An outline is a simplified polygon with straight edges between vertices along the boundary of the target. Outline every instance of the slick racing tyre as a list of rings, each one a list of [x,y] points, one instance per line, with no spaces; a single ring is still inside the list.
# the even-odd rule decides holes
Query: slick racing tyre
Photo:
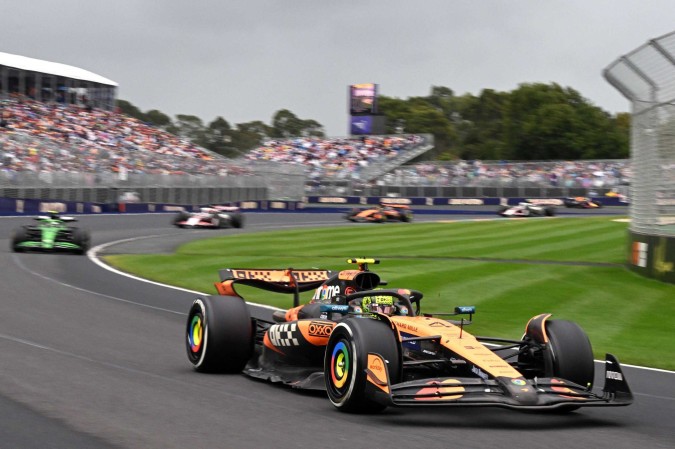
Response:
[[[545,332],[549,342],[545,342],[541,329],[537,327],[532,330],[528,329],[523,339],[525,343],[521,348],[518,358],[519,369],[523,372],[526,378],[545,377],[558,377],[571,381],[584,387],[591,387],[594,379],[594,365],[592,348],[587,335],[576,323],[564,320],[546,320],[545,325]]]
[[[89,232],[83,229],[79,228],[74,228],[72,237],[74,245],[75,244],[81,247],[74,252],[81,255],[86,254],[90,246],[90,236]]]
[[[23,248],[17,246],[28,239],[28,233],[25,228],[21,227],[16,229],[12,234],[10,242],[10,249],[14,252],[22,252]]]
[[[182,212],[177,213],[171,223],[175,226],[182,227],[179,223],[188,220],[190,216],[190,214],[184,211],[180,211]]]
[[[340,411],[356,413],[373,413],[383,410],[387,406],[373,401],[366,393],[368,353],[375,353],[381,355],[385,360],[390,382],[394,384],[400,382],[401,370],[401,362],[400,347],[393,331],[387,323],[367,318],[354,318],[343,320],[333,329],[325,352],[324,373],[327,391],[330,400]]]
[[[592,348],[587,335],[576,323],[564,320],[547,320],[545,324],[545,337],[542,331],[544,327],[536,326],[527,330],[523,339],[525,343],[521,347],[518,357],[518,364],[519,368],[526,378],[533,379],[537,377],[548,378],[561,378],[575,383],[591,390],[594,378],[594,362]],[[554,409],[555,413],[565,413],[575,410],[580,407],[573,405],[568,405]],[[543,340],[548,336],[548,341]]]
[[[241,371],[253,354],[254,327],[246,304],[241,298],[229,296],[204,296],[196,299],[189,310],[186,328],[186,347],[188,359],[195,369],[200,372],[214,372],[235,373]]]
[[[232,214],[231,217],[231,226],[234,228],[242,228],[244,224],[244,216],[241,214]]]
[[[547,377],[558,377],[568,380],[585,387],[591,387],[594,379],[594,362],[592,348],[588,337],[578,324],[571,321],[561,320],[551,320],[546,322],[546,330],[550,343],[550,361],[551,371],[546,373]]]

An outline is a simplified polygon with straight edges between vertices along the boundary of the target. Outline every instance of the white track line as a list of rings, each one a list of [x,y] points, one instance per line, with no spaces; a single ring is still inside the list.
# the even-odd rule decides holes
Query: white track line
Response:
[[[142,239],[160,237],[163,235],[152,235],[150,236],[136,237],[110,242],[94,247],[87,252],[87,257],[102,268],[119,275],[143,282],[146,282],[155,285],[173,289],[199,295],[206,295],[206,293],[195,291],[153,281],[136,276],[116,269],[100,260],[98,253],[102,250],[113,245],[120,244]],[[671,371],[662,369],[632,365],[622,363],[621,365],[626,367],[664,373],[675,374],[675,371]],[[256,306],[273,310],[283,310],[278,308],[262,304],[253,303],[249,303]],[[606,360],[595,360],[595,362],[604,364]]]
[[[208,295],[207,293],[186,289],[184,288],[162,283],[139,277],[126,272],[121,271],[103,262],[99,256],[99,252],[111,246],[119,244],[126,243],[138,240],[161,237],[166,235],[151,235],[149,236],[144,236],[124,239],[103,244],[91,248],[87,253],[87,257],[95,264],[102,268],[118,275],[154,285],[202,296]],[[256,306],[273,310],[281,310],[279,308],[267,305],[248,302]]]

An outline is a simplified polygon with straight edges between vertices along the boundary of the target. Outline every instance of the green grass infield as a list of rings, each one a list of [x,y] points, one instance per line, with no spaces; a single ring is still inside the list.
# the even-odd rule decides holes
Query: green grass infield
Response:
[[[423,292],[422,310],[427,313],[452,311],[455,306],[474,305],[477,310],[473,323],[467,330],[476,335],[519,339],[529,318],[540,313],[552,313],[554,318],[576,321],[588,333],[597,358],[604,358],[606,352],[612,352],[624,363],[674,370],[675,286],[636,275],[625,268],[627,224],[614,217],[570,218],[458,221],[403,224],[375,224],[229,235],[196,241],[181,246],[175,254],[109,255],[103,259],[118,269],[152,280],[215,295],[214,282],[218,282],[218,270],[224,268],[321,268],[337,270],[347,268],[346,258],[371,257],[380,259],[380,265],[370,265],[390,287],[411,288]],[[292,297],[243,287],[239,290],[247,300],[284,308],[291,307]],[[302,295],[304,303],[311,298],[311,291]]]

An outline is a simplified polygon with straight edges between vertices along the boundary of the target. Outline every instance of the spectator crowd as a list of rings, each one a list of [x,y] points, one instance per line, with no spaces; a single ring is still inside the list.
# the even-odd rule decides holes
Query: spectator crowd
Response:
[[[572,188],[610,188],[629,183],[631,178],[631,168],[628,160],[572,161],[548,161],[532,162],[496,161],[491,162],[475,160],[440,163],[424,163],[401,167],[383,177],[382,182],[387,185],[456,186],[477,187],[497,186],[506,187],[526,186]]]
[[[244,165],[198,147],[186,139],[172,134],[124,114],[81,106],[43,103],[24,98],[14,98],[0,101],[0,173],[84,173],[225,175],[251,173]],[[612,187],[630,182],[629,160],[607,161],[503,162],[463,161],[424,163],[399,167],[377,179],[374,183],[386,185],[456,186],[500,186],[533,185],[545,187]],[[246,154],[245,161],[266,162],[277,164],[294,164],[304,167],[308,186],[319,186],[324,179],[360,180],[368,170],[399,159],[409,150],[425,144],[423,137],[416,135],[368,136],[333,138],[306,137],[285,139],[271,139]]]
[[[295,164],[305,166],[308,179],[315,180],[326,178],[353,179],[359,179],[363,171],[395,159],[404,152],[423,143],[424,139],[417,135],[407,135],[403,136],[368,136],[345,138],[328,138],[306,137],[278,140],[269,140],[247,154],[247,160]]]
[[[166,174],[199,174],[224,175],[238,168],[229,160],[197,147],[186,139],[174,135],[129,116],[109,111],[72,105],[48,104],[27,99],[15,99],[0,101],[0,168],[6,172],[52,172],[95,173],[99,172]]]

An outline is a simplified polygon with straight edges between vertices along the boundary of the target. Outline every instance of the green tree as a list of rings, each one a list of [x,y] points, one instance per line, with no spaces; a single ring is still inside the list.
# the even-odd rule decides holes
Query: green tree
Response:
[[[172,125],[172,121],[170,117],[159,110],[154,109],[144,113],[145,121],[157,127],[165,130]]]
[[[294,113],[286,109],[283,109],[276,112],[273,117],[272,122],[273,133],[274,137],[278,137],[285,138],[301,136],[303,125],[302,120],[297,117]]]
[[[325,131],[323,125],[316,121],[311,119],[306,120],[302,120],[302,128],[301,135],[305,136],[316,137],[322,138],[325,137]]]
[[[380,111],[386,116],[386,132],[393,134],[401,130],[405,133],[426,133],[433,134],[435,139],[435,147],[432,155],[426,155],[426,158],[437,157],[443,153],[452,153],[453,143],[456,138],[456,133],[452,123],[445,116],[442,110],[424,97],[417,97],[405,100],[383,96],[378,99]]]
[[[207,125],[204,131],[205,148],[220,154],[227,156],[231,156],[230,144],[232,140],[232,129],[229,123],[223,118],[219,116]]]
[[[193,115],[178,114],[174,123],[175,131],[177,135],[187,138],[195,144],[204,147],[208,144],[207,134],[202,119]]]
[[[254,121],[250,122],[242,123],[236,125],[236,130],[233,130],[231,146],[237,150],[239,156],[258,146],[266,139],[273,136],[273,131],[272,127],[260,121]]]
[[[504,124],[505,158],[517,160],[621,158],[627,154],[627,143],[624,133],[609,114],[591,104],[572,88],[563,88],[556,84],[524,84],[510,94],[504,113]]]
[[[115,101],[118,109],[119,107],[120,112],[129,116],[145,121],[145,114],[137,107],[128,101],[119,99]]]

